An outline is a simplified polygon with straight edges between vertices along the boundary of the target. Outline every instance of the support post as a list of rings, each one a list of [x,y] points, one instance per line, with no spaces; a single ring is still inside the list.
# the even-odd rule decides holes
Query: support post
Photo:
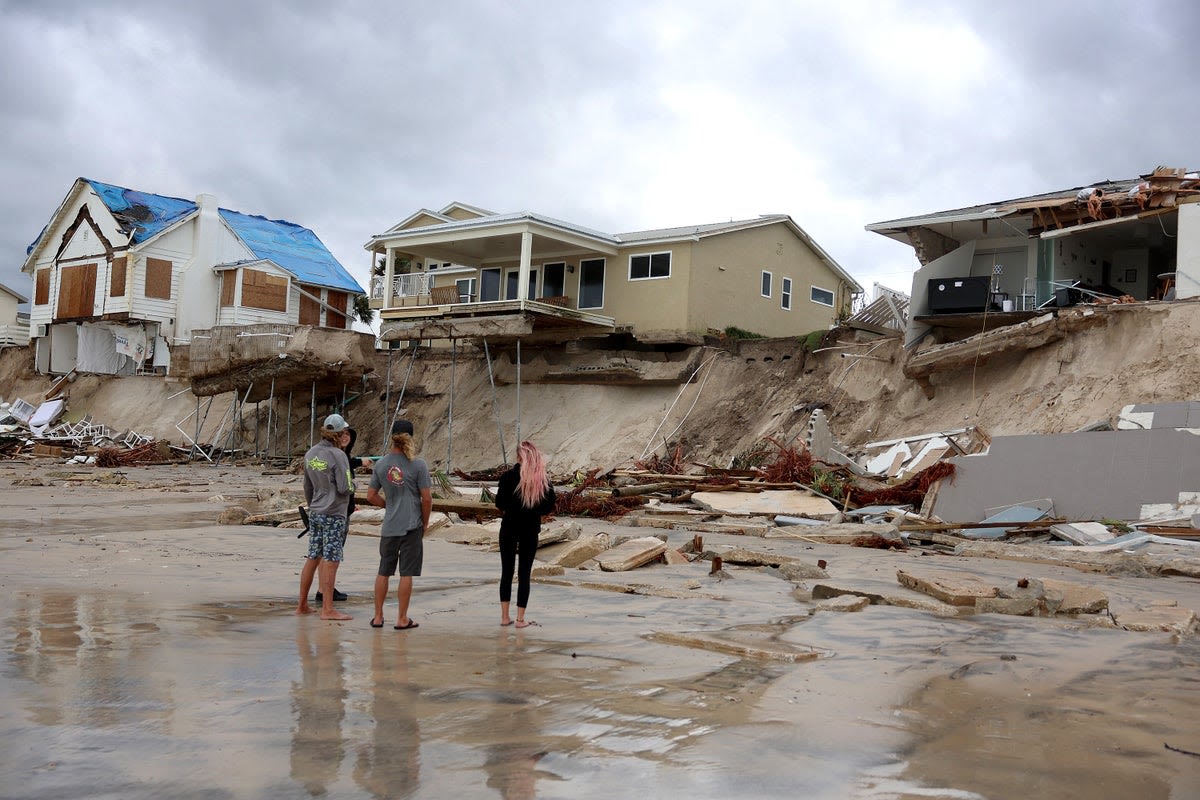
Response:
[[[521,343],[519,336],[516,340],[516,418],[515,422],[516,438],[516,443],[518,447],[523,440],[521,433]]]
[[[453,412],[455,393],[455,379],[457,344],[457,339],[452,339],[452,354],[450,384],[450,392],[447,415],[448,431],[447,459],[446,470],[447,476],[451,473],[452,467],[453,425]]]
[[[493,414],[497,425],[499,442],[502,454],[502,463],[507,466],[508,465],[503,428],[498,409],[497,394],[494,379],[493,366],[486,337],[483,342],[488,369],[488,374],[492,398]]]

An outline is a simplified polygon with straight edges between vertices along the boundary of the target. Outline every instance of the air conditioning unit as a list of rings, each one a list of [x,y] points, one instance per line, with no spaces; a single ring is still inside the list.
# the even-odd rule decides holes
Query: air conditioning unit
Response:
[[[48,324],[39,324],[35,326],[35,338],[42,338],[48,336]]]

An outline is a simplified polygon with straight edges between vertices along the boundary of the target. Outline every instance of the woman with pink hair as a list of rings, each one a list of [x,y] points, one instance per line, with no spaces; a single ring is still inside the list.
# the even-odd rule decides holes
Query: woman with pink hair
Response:
[[[531,441],[522,441],[518,448],[516,464],[500,477],[494,504],[503,512],[499,536],[502,571],[500,581],[501,626],[514,625],[509,611],[515,565],[518,581],[517,612],[515,622],[516,628],[523,628],[535,623],[524,620],[530,592],[530,577],[543,516],[554,511],[556,495],[548,479],[543,455]]]

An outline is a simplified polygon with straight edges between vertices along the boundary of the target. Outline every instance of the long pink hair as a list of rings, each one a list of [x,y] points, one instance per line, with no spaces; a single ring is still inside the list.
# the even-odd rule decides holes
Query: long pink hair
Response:
[[[519,445],[517,453],[517,461],[521,466],[520,475],[517,487],[517,492],[525,508],[534,508],[538,503],[550,485],[546,472],[545,461],[543,455],[532,442],[525,440]]]

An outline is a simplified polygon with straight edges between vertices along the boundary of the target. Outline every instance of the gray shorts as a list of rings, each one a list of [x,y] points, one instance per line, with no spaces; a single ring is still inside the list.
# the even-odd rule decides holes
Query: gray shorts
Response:
[[[379,545],[380,559],[378,575],[390,577],[397,574],[402,577],[409,576],[420,576],[423,560],[423,529],[416,528],[401,536],[381,536]]]

